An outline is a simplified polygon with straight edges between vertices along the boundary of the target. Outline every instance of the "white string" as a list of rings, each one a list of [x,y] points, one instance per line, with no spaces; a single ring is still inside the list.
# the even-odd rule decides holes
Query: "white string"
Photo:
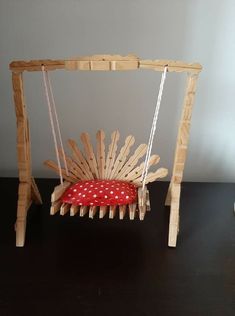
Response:
[[[162,74],[161,79],[158,96],[156,105],[153,119],[150,134],[147,149],[144,165],[144,166],[141,179],[142,183],[142,189],[143,191],[146,183],[146,179],[148,172],[149,166],[149,162],[151,154],[154,137],[156,129],[157,122],[160,108],[163,90],[166,77],[167,70],[167,66],[165,66]]]
[[[52,132],[54,144],[56,155],[58,167],[59,169],[60,183],[63,184],[63,179],[61,165],[59,155],[58,145],[57,140],[54,123],[53,119],[52,110],[49,93],[49,89],[48,88],[46,74],[45,68],[46,67],[42,66],[43,79],[45,91],[48,107],[50,121]]]
[[[55,101],[54,97],[51,83],[48,71],[46,71],[46,76],[48,84],[50,94],[52,103],[52,108],[54,112],[54,115],[56,123],[57,130],[59,138],[60,147],[61,147],[64,164],[67,176],[69,175],[68,170],[67,162],[66,160],[64,148],[62,140],[60,127],[58,117],[56,108]]]

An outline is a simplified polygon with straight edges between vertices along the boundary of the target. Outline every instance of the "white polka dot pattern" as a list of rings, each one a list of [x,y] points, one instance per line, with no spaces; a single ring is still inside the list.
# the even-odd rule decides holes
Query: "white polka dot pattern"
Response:
[[[116,180],[83,180],[85,181],[80,181],[70,186],[63,195],[61,199],[62,202],[75,205],[86,205],[90,206],[92,205],[96,206],[107,205],[123,205],[135,203],[137,199],[137,187],[134,185],[128,182]]]

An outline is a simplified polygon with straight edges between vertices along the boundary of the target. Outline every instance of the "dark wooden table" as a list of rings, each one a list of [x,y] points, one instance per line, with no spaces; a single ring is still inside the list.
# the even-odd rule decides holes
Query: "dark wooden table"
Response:
[[[46,179],[37,180],[44,202],[42,207],[32,206],[29,213],[25,248],[15,248],[15,235],[13,227],[16,215],[17,179],[1,179],[0,181],[1,197],[0,243],[0,316],[55,316],[96,315],[109,316],[147,316],[166,315],[235,316],[235,217],[233,213],[233,205],[235,197],[235,184],[184,183],[182,187],[181,212],[181,229],[176,249],[167,248],[167,241],[169,209],[163,206],[168,184],[164,182],[151,184],[150,189],[152,211],[148,213],[144,222],[124,220],[94,219],[64,216],[49,216],[50,193],[58,181]]]

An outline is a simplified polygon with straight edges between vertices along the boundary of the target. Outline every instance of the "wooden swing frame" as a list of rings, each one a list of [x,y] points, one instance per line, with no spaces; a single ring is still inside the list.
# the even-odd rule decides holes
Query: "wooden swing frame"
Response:
[[[13,92],[17,125],[17,153],[19,177],[19,182],[16,225],[16,246],[20,247],[24,246],[25,240],[27,213],[32,203],[42,204],[42,200],[39,191],[32,175],[29,122],[26,107],[24,95],[23,76],[23,72],[28,71],[41,71],[43,64],[47,71],[62,70],[112,71],[115,71],[144,69],[148,69],[162,72],[167,65],[169,72],[187,72],[187,80],[182,112],[178,130],[172,175],[165,203],[165,205],[170,206],[169,234],[168,241],[168,246],[175,247],[179,230],[179,211],[181,187],[189,140],[189,136],[192,112],[196,89],[196,85],[199,74],[202,69],[201,65],[197,63],[190,64],[179,61],[165,60],[143,60],[133,55],[124,56],[116,55],[95,55],[93,56],[87,56],[66,60],[47,60],[15,61],[11,62],[9,67],[12,72],[12,78]]]

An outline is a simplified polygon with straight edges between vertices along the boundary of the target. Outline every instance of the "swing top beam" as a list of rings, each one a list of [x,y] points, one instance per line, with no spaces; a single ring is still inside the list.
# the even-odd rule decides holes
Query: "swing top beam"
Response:
[[[42,60],[20,61],[15,61],[11,62],[9,67],[12,72],[37,71],[41,71],[42,65],[44,65],[45,69],[49,71],[56,70],[75,70],[98,71],[115,71],[145,69],[149,69],[157,71],[163,71],[165,66],[169,67],[168,68],[168,72],[185,72],[193,74],[198,74],[202,70],[202,66],[198,63],[186,63],[181,61],[167,60],[144,60],[134,55],[121,56],[119,55],[95,55],[91,56],[86,56],[74,58],[66,60],[47,60],[49,59]]]

